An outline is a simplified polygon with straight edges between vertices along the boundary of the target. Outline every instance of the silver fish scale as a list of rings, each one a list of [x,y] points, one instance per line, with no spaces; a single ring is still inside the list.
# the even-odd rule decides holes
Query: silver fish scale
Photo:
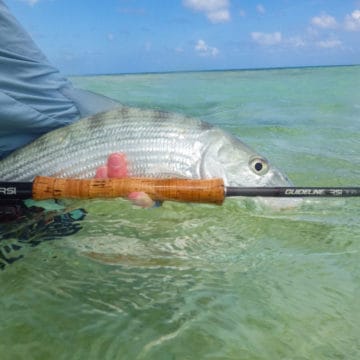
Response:
[[[113,111],[93,116],[79,121],[73,124],[48,133],[27,146],[15,152],[0,162],[0,179],[4,181],[30,181],[37,175],[86,178],[93,177],[97,168],[106,162],[108,155],[114,152],[121,152],[127,155],[129,176],[141,176],[162,177],[171,176],[199,178],[203,152],[207,146],[205,133],[213,128],[211,126],[198,120],[164,112],[123,107]]]

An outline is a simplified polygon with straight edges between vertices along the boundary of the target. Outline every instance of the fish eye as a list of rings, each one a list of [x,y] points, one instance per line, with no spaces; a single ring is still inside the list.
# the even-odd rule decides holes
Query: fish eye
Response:
[[[255,174],[259,175],[263,175],[267,173],[269,168],[268,163],[265,159],[261,158],[252,158],[249,163],[249,165],[251,169]]]

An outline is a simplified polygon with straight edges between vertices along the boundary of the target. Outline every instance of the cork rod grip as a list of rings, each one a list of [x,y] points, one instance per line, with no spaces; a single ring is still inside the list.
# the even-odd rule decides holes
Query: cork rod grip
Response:
[[[201,180],[185,179],[126,178],[120,179],[113,178],[109,179],[77,179],[61,178],[43,177],[39,176],[34,179],[32,192],[34,200],[70,198],[80,199],[103,198],[126,197],[133,192],[145,192],[154,200],[164,201],[167,200],[185,202],[210,203],[219,205],[223,203],[225,194],[224,189],[224,184],[222,179],[205,179]]]

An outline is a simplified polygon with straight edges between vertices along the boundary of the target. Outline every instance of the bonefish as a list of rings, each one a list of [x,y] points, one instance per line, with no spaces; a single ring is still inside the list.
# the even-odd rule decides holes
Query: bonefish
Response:
[[[94,176],[97,168],[105,163],[108,155],[115,152],[125,153],[127,159],[129,176],[162,178],[173,177],[198,179],[203,178],[222,178],[227,186],[290,186],[288,178],[265,158],[245,144],[237,137],[217,127],[198,119],[162,111],[141,109],[123,106],[105,113],[100,113],[80,120],[72,124],[53,131],[42,136],[30,144],[14,152],[0,162],[0,180],[5,181],[31,181],[35,176],[40,175],[59,177],[90,178]]]

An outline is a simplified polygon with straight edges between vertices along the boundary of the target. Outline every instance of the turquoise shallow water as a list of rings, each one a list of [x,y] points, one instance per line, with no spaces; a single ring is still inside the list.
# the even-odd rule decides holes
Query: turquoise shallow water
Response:
[[[227,200],[222,207],[169,203],[158,209],[146,210],[134,208],[126,201],[91,201],[75,204],[89,211],[77,234],[44,242],[34,247],[22,243],[23,258],[1,271],[0,359],[351,359],[360,358],[360,250],[359,199],[312,199],[294,210],[272,211],[259,207],[251,201]],[[360,132],[360,66],[242,71],[79,77],[73,79],[75,85],[111,96],[124,104],[169,110],[199,117],[236,134],[286,172],[296,185],[360,186],[359,136]],[[2,247],[19,243],[14,237],[1,242]]]

